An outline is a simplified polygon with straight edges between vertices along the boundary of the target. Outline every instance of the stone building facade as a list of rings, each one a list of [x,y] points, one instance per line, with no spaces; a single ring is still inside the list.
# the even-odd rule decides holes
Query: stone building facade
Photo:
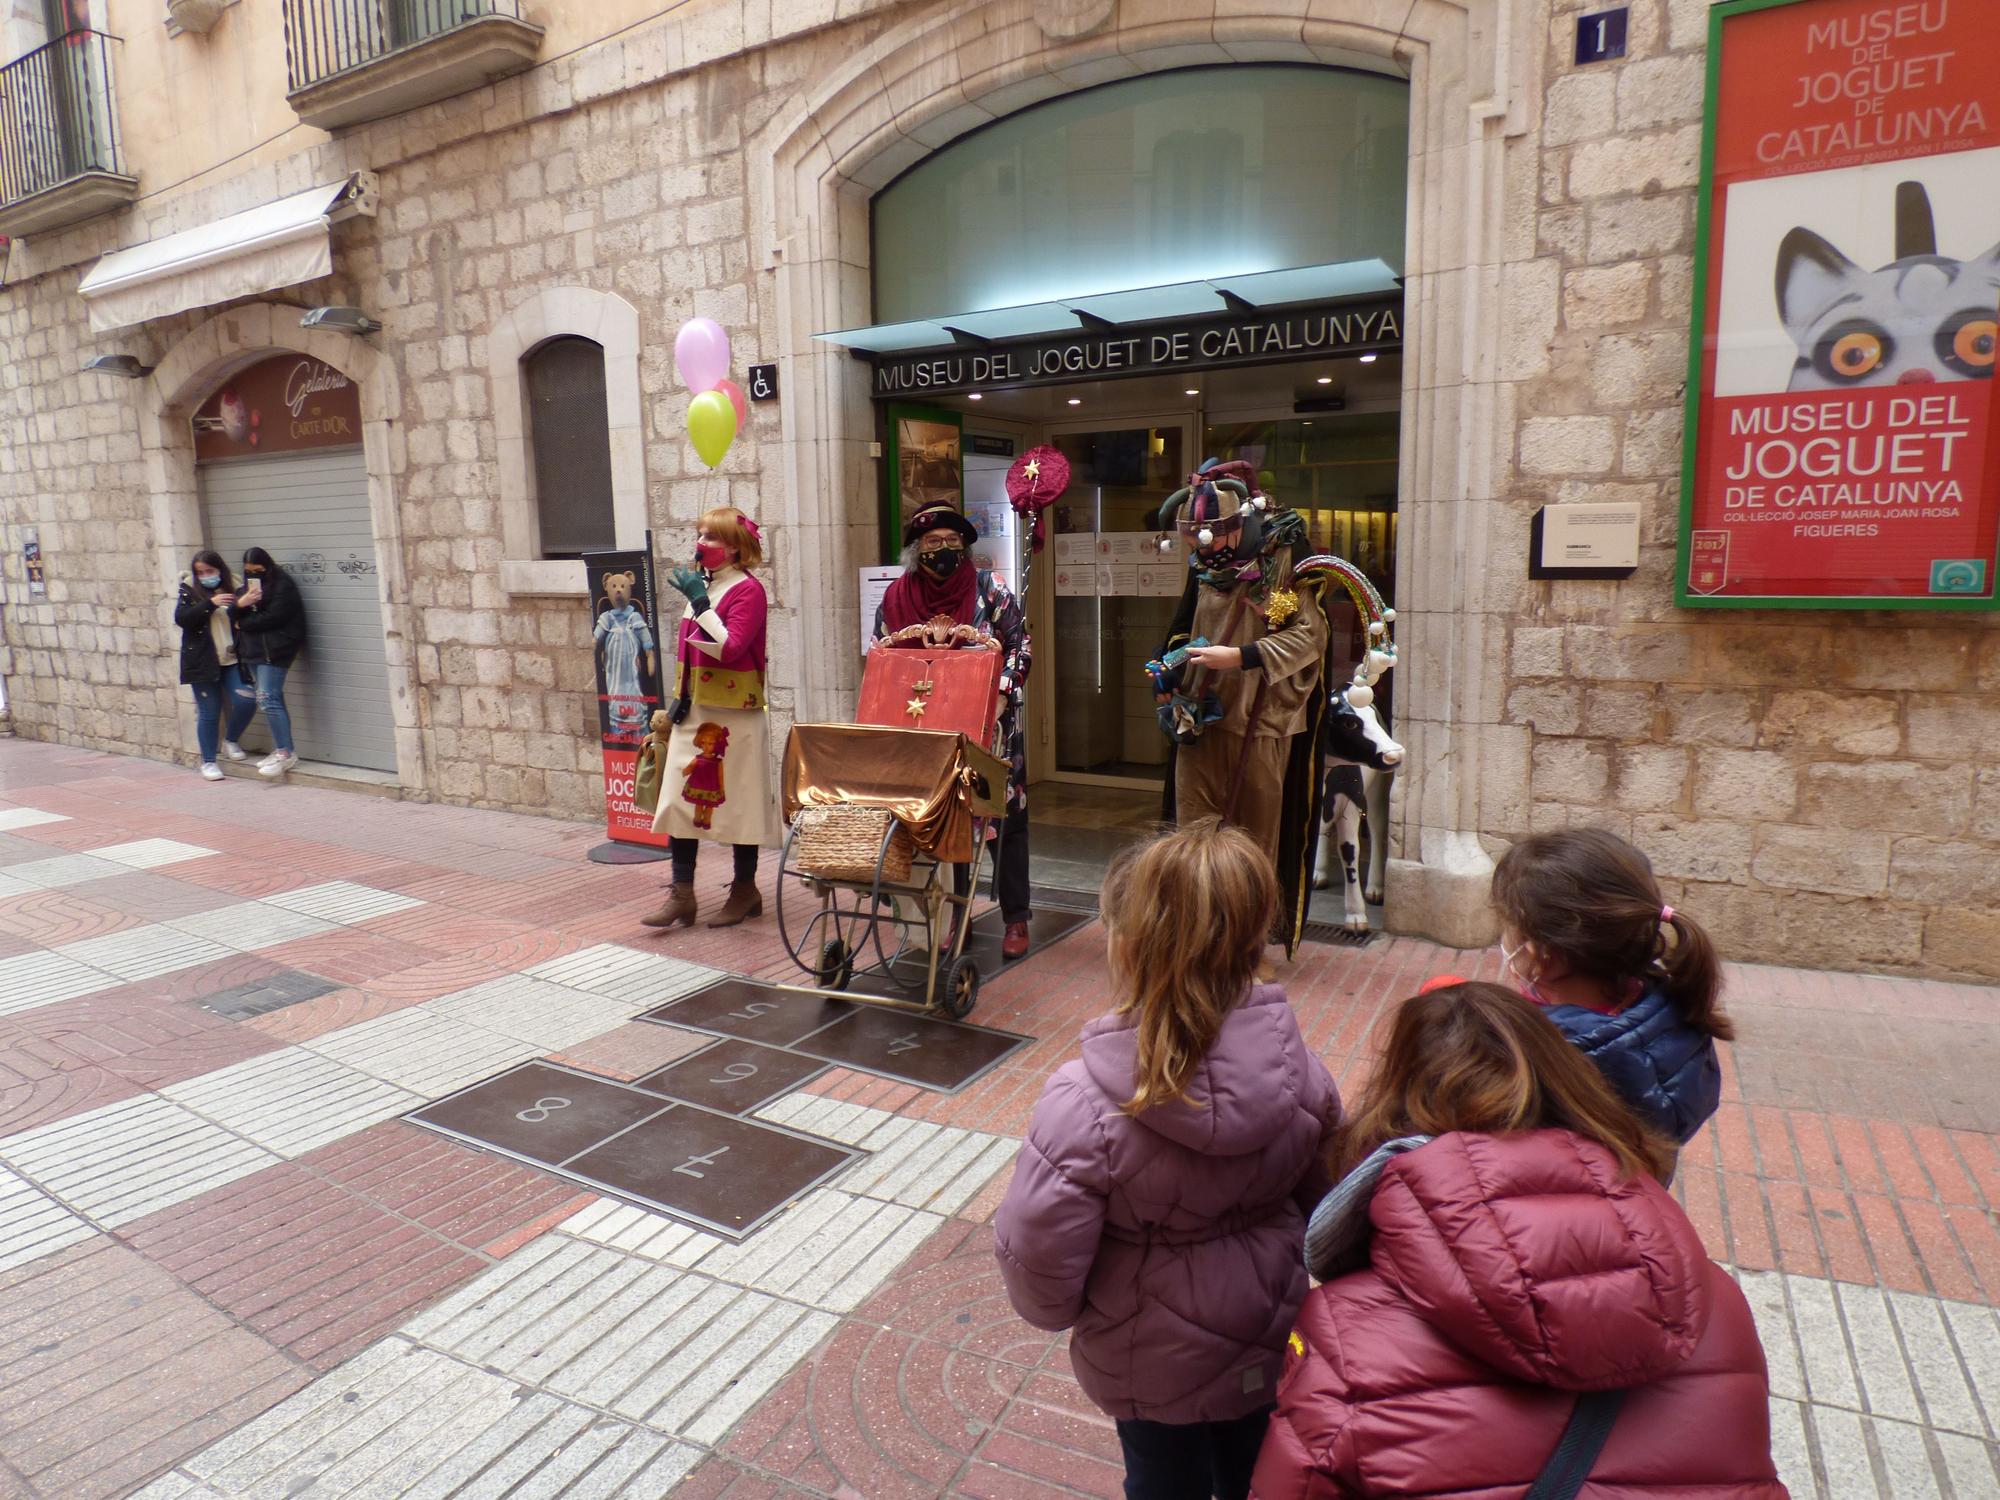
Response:
[[[237,3],[205,38],[164,34],[150,0],[109,0],[106,25],[127,37],[125,76],[164,81],[125,103],[140,195],[128,208],[13,244],[0,294],[0,512],[7,530],[1,667],[17,732],[97,748],[188,760],[193,710],[175,680],[169,585],[201,533],[188,416],[231,370],[280,349],[316,356],[358,382],[402,793],[588,820],[603,815],[589,626],[579,580],[526,547],[518,360],[542,338],[572,332],[604,345],[621,545],[652,527],[662,556],[680,556],[704,507],[733,502],[760,516],[771,544],[774,725],[847,713],[858,677],[856,568],[877,561],[877,426],[860,366],[812,334],[869,323],[869,196],[926,154],[994,119],[1092,84],[1172,68],[1283,60],[1407,77],[1411,108],[1402,448],[1398,732],[1411,751],[1392,814],[1391,924],[1468,944],[1493,935],[1483,894],[1493,855],[1528,830],[1600,822],[1632,836],[1733,957],[1936,974],[2000,975],[2000,635],[1991,617],[1677,610],[1672,587],[1707,14],[1706,0],[1632,0],[1627,57],[1582,68],[1571,62],[1578,0],[704,0],[677,7],[551,5],[541,55],[526,71],[387,118],[324,132],[285,122],[282,79],[243,61],[280,44],[267,8]],[[376,174],[379,210],[335,226],[331,275],[255,297],[94,334],[77,285],[99,257],[359,172]],[[670,350],[675,327],[697,314],[727,327],[740,364],[775,362],[782,386],[711,476],[688,449]],[[1532,582],[1528,521],[1542,503],[1637,499],[1647,519],[1641,569],[1622,582]],[[196,148],[174,132],[182,98],[247,88],[249,122]],[[299,327],[302,307],[357,305],[386,325],[367,337]],[[86,359],[114,348],[156,368],[139,382],[80,372]],[[47,560],[47,596],[27,591],[20,542],[33,530]]]

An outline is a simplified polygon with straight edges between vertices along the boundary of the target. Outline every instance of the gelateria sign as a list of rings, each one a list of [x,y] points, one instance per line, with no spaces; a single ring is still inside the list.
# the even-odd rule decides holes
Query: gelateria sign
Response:
[[[1031,386],[1313,358],[1393,348],[1401,344],[1400,297],[1285,311],[1247,310],[1224,317],[1191,322],[1117,326],[1062,336],[911,354],[874,355],[873,395],[887,397]]]
[[[344,373],[316,359],[288,353],[264,360],[234,375],[199,408],[193,420],[197,458],[207,460],[355,445],[362,441],[358,388]]]
[[[2000,0],[1727,0],[1710,11],[1708,107],[1677,594],[1686,606],[1995,609],[2000,537],[2000,441],[1996,441],[1993,368],[2000,325],[2000,155]]]

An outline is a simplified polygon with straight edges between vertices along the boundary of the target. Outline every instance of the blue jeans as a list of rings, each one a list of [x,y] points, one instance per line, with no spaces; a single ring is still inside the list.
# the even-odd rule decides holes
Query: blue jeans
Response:
[[[1245,1500],[1273,1407],[1266,1407],[1236,1420],[1174,1424],[1124,1418],[1115,1422],[1126,1465],[1125,1496],[1131,1500]]]
[[[255,708],[264,714],[275,748],[288,754],[294,751],[291,723],[283,692],[289,665],[281,666],[266,662],[252,664],[255,687]]]
[[[203,764],[216,762],[218,754],[218,730],[225,696],[228,702],[226,739],[236,742],[248,726],[257,708],[256,696],[246,684],[239,667],[231,665],[222,668],[220,678],[215,682],[191,684],[197,710],[198,746]]]

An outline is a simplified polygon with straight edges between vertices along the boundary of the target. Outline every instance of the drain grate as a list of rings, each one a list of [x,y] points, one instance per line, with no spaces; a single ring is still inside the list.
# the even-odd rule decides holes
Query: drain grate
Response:
[[[313,999],[344,987],[336,981],[300,971],[284,971],[277,975],[231,987],[195,1001],[201,1008],[231,1020],[246,1020]]]

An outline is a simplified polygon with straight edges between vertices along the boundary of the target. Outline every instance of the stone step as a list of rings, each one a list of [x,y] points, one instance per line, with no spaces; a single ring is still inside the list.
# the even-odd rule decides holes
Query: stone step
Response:
[[[282,781],[298,785],[349,791],[392,800],[403,800],[404,790],[395,773],[318,762],[300,758]],[[228,776],[262,782],[266,780],[256,772],[263,755],[253,751],[250,758],[240,762],[222,760],[218,762]]]

